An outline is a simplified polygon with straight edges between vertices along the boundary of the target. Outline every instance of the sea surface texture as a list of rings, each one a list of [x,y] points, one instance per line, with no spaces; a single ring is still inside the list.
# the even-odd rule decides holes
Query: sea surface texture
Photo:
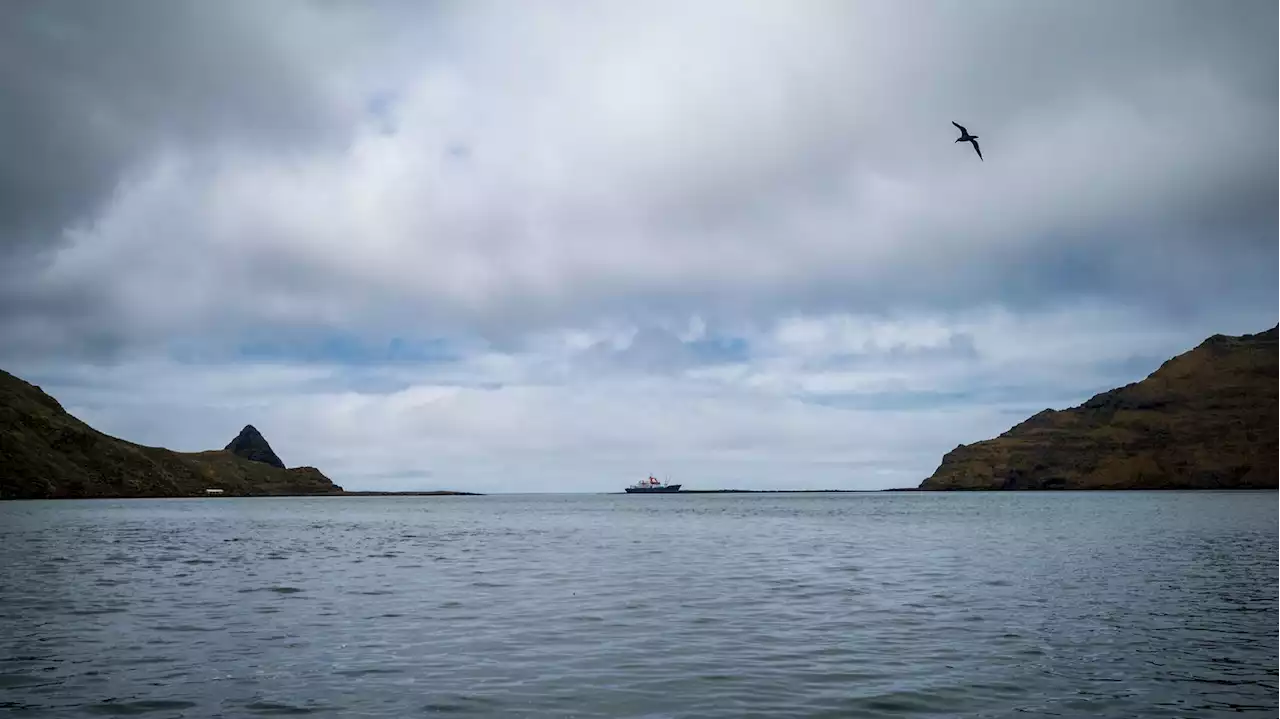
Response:
[[[351,717],[789,717],[1275,717],[1277,712],[1277,492],[1221,492],[492,496],[0,502],[0,713],[16,716],[246,717],[276,715]]]

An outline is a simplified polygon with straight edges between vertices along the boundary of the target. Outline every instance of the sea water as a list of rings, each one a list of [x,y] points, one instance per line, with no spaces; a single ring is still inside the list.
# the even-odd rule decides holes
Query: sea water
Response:
[[[0,706],[15,716],[240,717],[262,715],[405,717],[445,712],[461,717],[1024,717],[1277,716],[1277,492],[693,494],[689,495],[501,495],[477,497],[368,497],[0,502]]]

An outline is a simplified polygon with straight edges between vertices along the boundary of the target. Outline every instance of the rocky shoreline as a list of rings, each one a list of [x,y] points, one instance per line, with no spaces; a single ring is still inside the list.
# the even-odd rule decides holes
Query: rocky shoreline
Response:
[[[99,432],[72,415],[38,387],[0,370],[0,499],[152,498],[211,496],[294,496],[337,495],[344,491],[314,466],[286,468],[251,424],[225,449],[200,452],[181,452],[136,444]],[[256,459],[270,456],[272,462]]]
[[[1276,489],[1278,485],[1278,395],[1277,327],[1260,333],[1237,336],[1214,335],[1193,349],[1169,360],[1144,380],[1098,394],[1079,406],[1060,411],[1045,409],[995,438],[957,447],[945,455],[935,473],[920,484],[918,490],[1039,490]]]

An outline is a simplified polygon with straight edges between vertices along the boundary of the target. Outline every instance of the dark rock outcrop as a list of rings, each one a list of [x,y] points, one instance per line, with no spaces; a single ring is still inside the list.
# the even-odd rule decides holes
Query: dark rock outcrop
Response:
[[[260,461],[254,461],[225,450],[185,453],[139,445],[103,434],[70,415],[52,396],[0,369],[0,499],[33,498],[142,497],[204,496],[207,489],[221,489],[227,496],[340,494],[343,490],[314,467],[285,468]]]
[[[1278,488],[1278,375],[1277,328],[1253,335],[1210,337],[1194,349],[1169,360],[1144,380],[1096,395],[1078,407],[1060,411],[1044,410],[993,439],[960,446],[947,453],[934,474],[919,485],[924,490],[1068,489],[1185,489]]]
[[[282,461],[274,452],[267,441],[252,424],[245,426],[236,438],[231,441],[224,449],[248,460],[261,462],[284,470],[285,466]]]

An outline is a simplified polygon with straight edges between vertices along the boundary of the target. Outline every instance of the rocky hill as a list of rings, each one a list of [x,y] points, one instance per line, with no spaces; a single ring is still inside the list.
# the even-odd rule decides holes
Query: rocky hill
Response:
[[[1193,349],[1168,361],[1144,380],[1099,394],[1077,407],[1061,411],[1046,409],[995,438],[957,447],[946,454],[937,470],[919,486],[925,490],[1070,489],[1177,489],[1278,488],[1278,378],[1277,327],[1261,333],[1241,336],[1214,335]]]
[[[226,495],[290,495],[342,493],[342,489],[314,467],[286,468],[255,428],[249,425],[227,449],[185,453],[135,444],[103,434],[67,413],[60,404],[38,388],[0,369],[0,499],[31,498],[142,497],[204,496],[206,489],[222,489]],[[247,447],[236,444],[247,434],[252,434]],[[238,455],[232,448],[238,447],[252,458]]]
[[[264,463],[282,469],[286,468],[284,464],[272,449],[267,441],[253,425],[246,425],[237,436],[224,449],[243,458]]]

